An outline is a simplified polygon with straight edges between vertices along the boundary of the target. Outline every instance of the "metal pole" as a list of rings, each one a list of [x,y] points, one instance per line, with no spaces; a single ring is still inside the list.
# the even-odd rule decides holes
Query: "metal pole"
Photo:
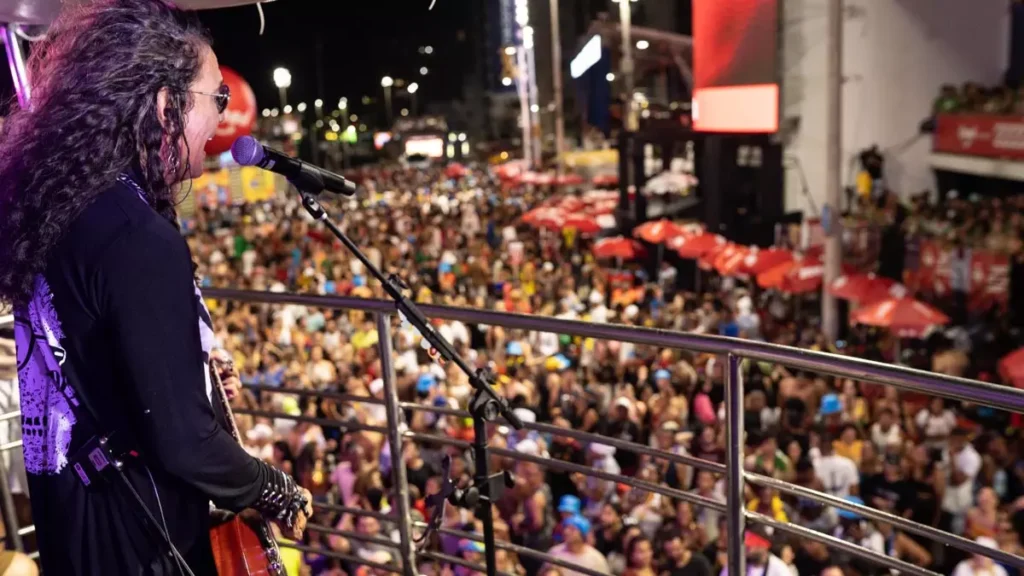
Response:
[[[486,410],[480,407],[481,403],[488,403],[488,398],[478,391],[473,396],[471,411],[473,415],[474,439],[472,444],[475,470],[474,483],[475,487],[486,491],[478,504],[476,512],[479,516],[483,526],[485,550],[486,576],[497,576],[497,566],[493,514],[493,504],[496,499],[490,488],[488,465],[487,429]]]
[[[417,575],[416,558],[411,533],[411,518],[409,508],[409,488],[406,469],[402,457],[403,436],[407,429],[400,406],[396,387],[389,318],[383,314],[376,314],[376,319],[382,370],[382,378],[384,385],[384,397],[387,416],[388,439],[391,452],[392,472],[395,489],[394,504],[397,514],[396,521],[398,526],[400,545],[399,551],[402,558],[402,572],[404,576],[413,576]]]
[[[22,109],[28,109],[31,90],[25,64],[25,60],[18,37],[14,30],[15,23],[5,27],[0,27],[0,36],[3,40],[6,47],[7,58],[19,104]]]
[[[839,324],[838,310],[835,297],[828,291],[829,285],[840,275],[842,255],[841,233],[837,228],[837,215],[841,201],[842,139],[842,92],[843,0],[837,0],[829,3],[828,12],[826,92],[827,109],[825,138],[826,144],[826,196],[825,209],[822,214],[823,224],[828,232],[825,242],[824,276],[822,300],[822,327],[827,337],[833,340],[837,337]]]
[[[386,112],[387,130],[391,130],[393,123],[392,98],[392,88],[389,86],[385,86],[384,89]]]
[[[555,116],[555,143],[558,172],[561,173],[562,157],[565,151],[564,132],[564,101],[562,77],[562,58],[560,38],[559,0],[550,0],[552,39],[552,62]]]
[[[542,146],[538,89],[536,75],[536,63],[533,28],[528,26],[524,30],[524,42],[529,70],[529,91],[531,126],[531,132],[533,159],[534,164],[538,167],[542,165]]]
[[[741,357],[729,353],[725,383],[726,423],[726,505],[727,531],[727,573],[731,575],[746,575],[744,542],[745,522],[744,473],[744,433],[743,384],[740,368]]]
[[[631,2],[627,0],[619,0],[619,5],[621,36],[621,73],[623,77],[625,96],[626,100],[624,109],[625,115],[626,130],[632,132],[638,129],[634,103],[634,69],[633,50],[631,38]]]
[[[528,81],[529,70],[527,64],[526,52],[521,44],[517,49],[516,53],[517,65],[517,88],[519,95],[521,107],[522,138],[523,150],[523,157],[527,170],[533,167],[532,155],[531,126],[529,106]]]
[[[281,113],[284,114],[284,109],[287,105],[287,88],[283,87],[279,87],[279,91],[280,103],[282,108]]]

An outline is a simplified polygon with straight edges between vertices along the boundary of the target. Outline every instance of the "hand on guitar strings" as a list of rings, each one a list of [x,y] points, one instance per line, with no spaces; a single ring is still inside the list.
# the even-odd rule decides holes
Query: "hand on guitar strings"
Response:
[[[308,521],[313,516],[313,507],[312,505],[313,499],[310,491],[304,488],[299,488],[305,500],[304,508],[298,512],[291,527],[282,525],[280,527],[283,533],[288,537],[296,541],[301,541]]]

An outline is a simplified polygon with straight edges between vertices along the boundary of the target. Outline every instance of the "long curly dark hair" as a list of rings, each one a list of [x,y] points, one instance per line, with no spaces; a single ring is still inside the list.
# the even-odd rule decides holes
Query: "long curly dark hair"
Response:
[[[194,101],[188,89],[200,72],[203,51],[210,41],[193,17],[158,0],[97,0],[81,8],[68,9],[52,26],[45,40],[33,48],[28,73],[34,85],[30,110],[13,110],[0,131],[0,301],[19,306],[31,299],[36,276],[44,270],[51,251],[77,216],[103,191],[109,188],[119,174],[133,170],[150,204],[172,222],[176,222],[174,181],[188,172],[188,148],[184,137],[185,119]],[[163,124],[158,114],[157,96],[163,88],[168,90]]]

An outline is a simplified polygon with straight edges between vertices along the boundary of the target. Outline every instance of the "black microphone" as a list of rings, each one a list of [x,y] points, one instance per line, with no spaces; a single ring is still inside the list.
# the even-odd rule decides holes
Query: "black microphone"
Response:
[[[272,148],[264,146],[251,136],[242,136],[235,140],[230,151],[235,162],[242,166],[254,166],[283,175],[299,189],[306,192],[315,193],[325,191],[347,196],[353,196],[358,188],[356,184],[339,175],[292,157]]]

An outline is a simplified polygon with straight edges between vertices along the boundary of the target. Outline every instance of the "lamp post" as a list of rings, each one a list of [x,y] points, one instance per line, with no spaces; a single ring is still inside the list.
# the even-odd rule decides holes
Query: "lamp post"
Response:
[[[384,76],[381,81],[381,85],[384,91],[387,126],[389,131],[393,122],[392,117],[392,105],[391,101],[392,97],[392,88],[394,84],[394,80],[389,76]]]
[[[282,109],[287,105],[287,90],[290,86],[292,81],[292,77],[289,70],[280,66],[273,71],[273,79],[276,87],[279,89],[280,101]]]
[[[349,125],[348,102],[346,97],[339,98],[338,108],[341,112],[342,121],[346,131]],[[347,169],[350,167],[349,147],[346,138],[341,138],[342,156],[343,167]]]
[[[418,83],[412,81],[407,87],[407,91],[410,96],[411,104],[411,110],[412,116],[416,116],[417,112],[416,98],[416,94],[419,88]]]

